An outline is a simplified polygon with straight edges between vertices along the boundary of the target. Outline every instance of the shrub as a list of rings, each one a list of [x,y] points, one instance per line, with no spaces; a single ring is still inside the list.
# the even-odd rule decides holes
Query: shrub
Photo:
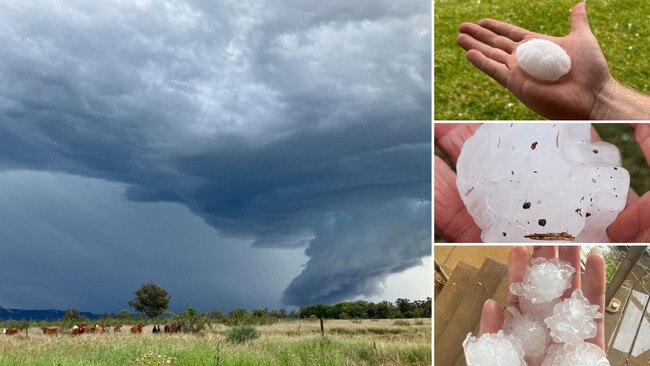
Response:
[[[393,324],[399,326],[409,326],[411,325],[410,322],[400,319],[396,320],[395,320]]]
[[[247,341],[259,338],[259,334],[255,327],[249,326],[243,325],[245,326],[238,326],[234,327],[228,332],[227,337],[228,341],[236,343],[243,343]]]

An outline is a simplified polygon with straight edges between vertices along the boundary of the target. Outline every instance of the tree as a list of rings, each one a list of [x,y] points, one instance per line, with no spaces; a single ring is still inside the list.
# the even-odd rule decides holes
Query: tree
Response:
[[[154,318],[159,316],[167,310],[170,299],[168,292],[152,282],[147,282],[140,287],[135,293],[135,298],[129,301],[129,305],[141,313],[143,313],[150,318]]]
[[[66,310],[65,315],[62,317],[62,321],[67,322],[72,322],[76,321],[80,318],[80,314],[77,310],[73,308],[70,308]]]
[[[130,311],[125,309],[123,310],[122,310],[117,314],[117,318],[121,319],[122,320],[128,320],[132,319],[132,315]]]

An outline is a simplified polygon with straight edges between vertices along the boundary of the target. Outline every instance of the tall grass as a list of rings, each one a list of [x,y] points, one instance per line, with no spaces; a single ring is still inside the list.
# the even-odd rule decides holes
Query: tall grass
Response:
[[[407,327],[392,324],[393,320],[359,323],[343,320],[325,321],[325,338],[319,336],[319,322],[303,321],[286,321],[271,325],[257,327],[260,337],[244,343],[228,342],[227,337],[230,327],[220,325],[196,334],[151,335],[151,327],[147,327],[141,335],[130,334],[127,329],[123,334],[86,334],[74,338],[68,334],[56,337],[46,337],[36,328],[29,329],[29,336],[0,336],[0,365],[75,365],[155,365],[159,364],[182,365],[326,365],[431,365],[431,323],[430,319],[424,319],[421,324]]]

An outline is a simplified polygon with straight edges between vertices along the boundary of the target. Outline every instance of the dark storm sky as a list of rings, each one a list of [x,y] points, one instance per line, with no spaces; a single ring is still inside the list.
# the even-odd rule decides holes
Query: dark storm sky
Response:
[[[414,282],[414,274],[425,275],[430,261],[430,178],[431,52],[430,11],[428,1],[339,0],[335,1],[118,1],[92,2],[2,1],[0,9],[0,306],[30,308],[76,308],[98,312],[123,309],[138,284],[151,279],[169,290],[177,309],[187,302],[200,308],[274,307],[387,296],[426,296],[430,289],[429,277]]]

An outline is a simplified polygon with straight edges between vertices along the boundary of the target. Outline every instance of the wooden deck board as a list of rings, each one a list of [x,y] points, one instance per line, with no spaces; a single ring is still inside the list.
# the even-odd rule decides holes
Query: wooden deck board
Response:
[[[437,337],[435,341],[435,353],[434,357],[436,365],[454,365],[462,354],[462,343],[468,333],[473,331],[480,318],[482,307],[485,301],[493,296],[507,272],[507,266],[494,260],[487,258],[478,272],[474,280],[465,291],[465,295],[453,314],[445,327],[442,331],[442,336]]]

